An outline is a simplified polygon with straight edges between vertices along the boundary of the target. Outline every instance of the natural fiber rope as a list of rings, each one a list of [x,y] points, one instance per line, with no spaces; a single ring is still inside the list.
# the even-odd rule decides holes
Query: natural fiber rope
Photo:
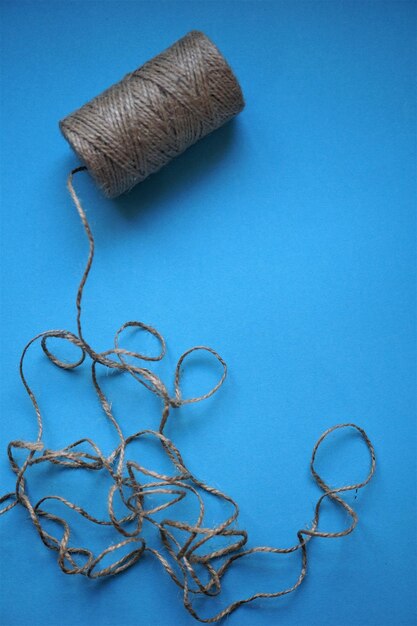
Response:
[[[165,51],[149,61],[60,122],[61,131],[107,196],[114,197],[128,190],[151,174],[155,172],[198,140],[222,125],[240,112],[244,106],[243,96],[238,82],[228,64],[215,45],[202,32],[192,31]]]
[[[242,605],[259,598],[272,598],[291,593],[303,582],[307,571],[307,544],[313,537],[340,538],[353,531],[358,519],[354,509],[341,497],[344,492],[361,489],[370,481],[375,469],[375,451],[364,430],[352,423],[340,424],[325,431],[314,446],[311,461],[311,473],[323,493],[317,502],[311,526],[297,531],[297,544],[286,548],[264,546],[245,549],[248,538],[246,531],[237,528],[238,506],[231,497],[199,480],[188,470],[178,449],[164,433],[166,423],[172,410],[189,403],[201,401],[216,392],[225,380],[227,368],[221,357],[211,348],[198,346],[186,351],[180,358],[175,369],[173,396],[159,377],[140,362],[160,361],[165,356],[165,341],[158,331],[142,322],[128,321],[116,332],[113,348],[97,353],[84,338],[81,321],[83,291],[94,257],[94,239],[84,211],[73,186],[73,175],[87,168],[79,166],[68,177],[68,187],[89,241],[89,256],[76,296],[77,333],[65,330],[46,331],[34,337],[24,348],[20,362],[20,376],[36,412],[38,431],[35,441],[13,440],[8,447],[9,462],[16,477],[15,489],[0,498],[0,515],[20,504],[26,509],[43,543],[58,554],[58,564],[63,572],[97,578],[119,574],[148,554],[156,558],[175,583],[182,589],[184,606],[196,620],[207,623],[217,622]],[[62,122],[62,128],[99,183],[108,195],[117,195],[157,169],[196,140],[239,111],[243,104],[240,89],[225,61],[202,33],[191,33],[167,51]],[[46,449],[43,437],[43,420],[39,404],[26,378],[24,365],[28,349],[39,340],[44,353],[53,364],[66,370],[75,369],[88,358],[91,363],[92,382],[103,411],[115,430],[119,443],[107,457],[93,440],[84,438],[57,450]],[[211,618],[201,617],[194,607],[194,598],[219,595],[222,578],[233,562],[254,553],[288,554],[297,551],[301,553],[301,568],[297,581],[285,589],[270,593],[257,593],[232,603]],[[113,480],[107,498],[108,517],[100,520],[80,506],[59,495],[48,495],[33,503],[27,492],[28,469],[46,462],[64,470],[80,470],[106,473]],[[98,381],[96,370],[98,364],[131,376],[162,401],[159,430],[144,430],[125,436]],[[331,432],[351,427],[361,436],[371,454],[369,475],[359,483],[332,488],[319,476],[314,465],[319,446]],[[187,356],[195,350],[206,351],[215,357],[222,367],[222,376],[212,390],[199,397],[183,398],[180,385],[181,370]],[[110,545],[96,556],[88,547],[72,546],[71,524],[65,519],[48,511],[48,501],[56,501],[94,524],[113,528],[119,541]],[[156,440],[173,465],[169,476],[147,468],[128,456],[131,442],[148,438]],[[118,341],[126,328],[135,328],[150,333],[160,344],[160,354],[150,356],[121,348]],[[351,519],[350,525],[340,532],[322,531],[319,527],[321,504],[327,498],[344,509]],[[172,517],[158,521],[155,516],[162,511],[168,510],[187,497],[198,502],[198,518],[191,522]],[[187,91],[181,78],[167,90],[166,72],[172,62],[181,68],[181,75],[195,83],[195,103],[205,104],[203,117],[196,122],[200,105],[189,108]],[[205,512],[205,497],[207,493],[232,506],[232,514],[215,526],[208,525]],[[50,338],[61,339],[79,348],[80,358],[70,364],[60,359],[47,347]],[[129,129],[144,116],[132,103],[139,93],[148,104],[147,114],[149,123],[142,126],[143,134],[132,139]],[[159,550],[149,546],[141,535],[145,521],[158,530],[162,546]],[[227,88],[214,87],[210,82],[211,73],[217,71]],[[119,518],[114,511],[114,498],[118,494],[126,510]],[[166,133],[175,129],[175,133],[186,132],[181,141],[168,142]],[[45,521],[57,524],[61,531],[55,537],[46,529]],[[15,457],[15,449],[28,451],[25,460],[19,463]],[[112,565],[101,566],[102,560],[114,552],[115,556]],[[157,125],[150,111],[157,111],[165,125]],[[170,496],[156,507],[153,496]],[[175,530],[184,531],[185,538],[182,543],[174,535]],[[156,84],[148,78],[155,73],[160,77]],[[222,548],[214,547],[217,539],[222,539]],[[200,52],[204,48],[205,62],[201,64]],[[124,114],[122,95],[128,100]],[[202,69],[208,58],[210,69]],[[201,580],[200,568],[207,580]],[[157,100],[163,97],[164,106]]]
[[[58,553],[58,563],[63,572],[95,578],[118,574],[138,561],[147,553],[154,556],[173,580],[183,591],[184,606],[196,620],[207,623],[218,621],[242,605],[258,598],[273,598],[293,592],[305,578],[307,570],[307,543],[314,537],[332,538],[346,536],[354,530],[358,519],[354,509],[340,496],[344,492],[361,489],[370,481],[375,469],[375,451],[364,430],[352,423],[339,424],[325,431],[314,446],[311,461],[311,473],[324,493],[317,502],[311,526],[297,531],[298,542],[291,547],[283,548],[265,546],[243,549],[248,539],[246,531],[236,528],[239,508],[230,496],[196,478],[187,468],[179,451],[171,440],[164,435],[164,429],[171,410],[191,402],[197,402],[211,396],[225,381],[227,365],[213,349],[200,345],[186,351],[180,358],[175,369],[173,397],[159,377],[148,368],[126,362],[126,357],[139,361],[159,361],[165,355],[165,341],[158,331],[142,322],[128,321],[116,332],[113,348],[97,353],[82,336],[81,307],[83,291],[94,258],[94,239],[84,211],[72,183],[73,174],[86,168],[80,167],[73,171],[68,180],[68,187],[82,222],[90,244],[89,257],[76,297],[78,334],[65,330],[46,331],[34,337],[24,348],[20,363],[20,376],[35,410],[38,424],[38,434],[35,441],[14,440],[9,443],[8,452],[11,468],[17,476],[15,490],[0,497],[0,504],[12,500],[0,510],[1,515],[19,503],[26,508],[36,529],[45,545]],[[91,360],[92,381],[104,413],[112,424],[119,439],[118,446],[107,457],[91,439],[81,439],[58,450],[46,449],[43,440],[43,425],[40,407],[24,373],[24,361],[29,347],[39,339],[45,355],[57,366],[67,370],[77,368],[87,357]],[[287,588],[273,593],[256,593],[249,597],[234,602],[211,618],[202,618],[194,609],[192,597],[201,595],[210,596],[220,594],[222,577],[234,561],[254,553],[288,554],[299,550],[301,554],[301,570],[296,582]],[[26,490],[27,469],[41,463],[50,463],[63,469],[99,471],[107,472],[113,482],[107,498],[108,519],[98,519],[81,507],[58,495],[49,495],[32,504]],[[97,364],[129,374],[162,400],[161,422],[158,431],[144,430],[125,436],[111,409],[111,405],[100,386],[96,374]],[[330,433],[343,428],[353,428],[359,433],[369,450],[371,463],[368,476],[359,483],[332,488],[316,472],[314,464],[319,446]],[[58,501],[94,524],[113,527],[122,540],[109,546],[96,556],[89,548],[70,545],[71,528],[66,519],[48,512],[46,504],[50,500]],[[181,368],[187,355],[196,350],[203,350],[212,354],[222,366],[223,372],[219,381],[210,392],[195,398],[183,398],[180,387]],[[138,439],[155,438],[174,466],[172,475],[165,475],[146,468],[127,456],[129,444]],[[149,356],[119,348],[119,337],[128,326],[148,332],[158,339],[161,348],[159,355]],[[340,533],[319,530],[320,507],[326,497],[341,506],[351,518],[351,524]],[[198,518],[192,523],[172,518],[158,522],[153,515],[174,505],[187,496],[196,498],[199,506]],[[223,522],[214,527],[206,526],[204,493],[229,503],[234,511]],[[68,363],[57,358],[47,347],[48,338],[60,338],[79,348],[82,354],[76,362]],[[145,521],[153,525],[159,532],[163,547],[161,551],[148,546],[140,535]],[[105,556],[131,544],[132,551],[100,570],[100,563]],[[218,537],[230,539],[227,546],[202,553],[197,550]],[[127,510],[121,519],[115,516],[113,501],[117,492]],[[41,525],[44,519],[57,523],[63,532],[58,536],[53,536]],[[157,506],[147,500],[154,494],[171,495],[172,499]],[[28,455],[20,466],[14,456],[14,449],[28,450]],[[179,529],[188,534],[182,545],[172,533],[172,529]],[[199,565],[206,570],[208,582],[203,583],[196,570]],[[129,530],[133,522],[136,529]]]

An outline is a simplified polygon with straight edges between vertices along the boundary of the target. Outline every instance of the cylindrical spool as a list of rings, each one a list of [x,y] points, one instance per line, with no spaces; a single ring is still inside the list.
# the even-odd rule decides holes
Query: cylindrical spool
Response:
[[[149,61],[60,122],[61,131],[106,196],[115,197],[128,190],[155,172],[198,140],[222,125],[240,112],[244,106],[242,91],[230,67],[216,46],[202,32],[192,31],[163,52]]]

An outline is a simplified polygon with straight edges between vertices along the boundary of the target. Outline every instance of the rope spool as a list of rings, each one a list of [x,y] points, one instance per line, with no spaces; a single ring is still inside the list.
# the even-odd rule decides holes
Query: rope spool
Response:
[[[127,191],[172,160],[201,138],[215,130],[239,113],[244,107],[242,91],[230,67],[216,46],[202,32],[192,31],[164,51],[112,86],[60,122],[61,131],[107,197],[115,197]]]

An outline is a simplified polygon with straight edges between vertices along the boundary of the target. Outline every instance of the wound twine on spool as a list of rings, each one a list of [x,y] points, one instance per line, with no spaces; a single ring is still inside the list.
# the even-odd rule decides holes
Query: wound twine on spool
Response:
[[[358,519],[354,510],[342,497],[342,493],[363,488],[371,479],[375,470],[374,448],[364,430],[353,423],[338,424],[325,431],[314,446],[310,466],[312,476],[323,492],[317,502],[311,525],[297,532],[297,544],[283,548],[263,546],[244,549],[249,538],[245,530],[237,528],[238,506],[231,497],[200,480],[187,468],[179,450],[163,432],[172,409],[210,397],[224,382],[227,369],[224,360],[211,348],[199,346],[189,349],[179,358],[174,374],[173,394],[157,374],[141,363],[160,361],[165,356],[165,340],[156,329],[139,321],[128,321],[116,331],[112,348],[97,353],[84,338],[81,321],[83,291],[94,257],[94,240],[86,215],[73,186],[73,175],[87,168],[107,195],[118,195],[161,167],[191,144],[235,115],[244,106],[240,88],[229,67],[214,45],[201,33],[192,32],[160,55],[61,122],[61,128],[86,166],[75,168],[68,178],[68,188],[89,241],[89,256],[76,296],[77,334],[67,330],[52,330],[37,334],[24,348],[20,363],[20,376],[37,415],[38,433],[35,441],[13,440],[7,448],[12,471],[17,475],[15,489],[0,498],[0,515],[20,504],[26,509],[43,543],[58,554],[58,564],[63,572],[97,578],[121,573],[147,555],[152,555],[182,591],[184,606],[195,619],[207,623],[218,621],[241,606],[258,598],[275,598],[292,592],[301,584],[307,574],[307,544],[314,537],[334,538],[348,535],[355,527]],[[46,448],[43,439],[43,420],[40,406],[25,376],[24,363],[28,349],[39,340],[45,356],[56,366],[68,370],[81,366],[86,359],[90,359],[92,380],[100,404],[118,439],[117,446],[106,456],[94,441],[86,437],[57,450]],[[294,584],[275,592],[257,592],[249,597],[233,602],[212,617],[203,617],[195,610],[194,599],[219,595],[222,577],[235,561],[255,553],[288,554],[298,551],[301,556],[300,572]],[[63,470],[105,472],[112,481],[107,498],[107,517],[97,518],[87,510],[59,495],[43,496],[36,504],[31,501],[26,488],[27,470],[45,462]],[[159,430],[144,430],[125,435],[99,382],[97,365],[128,375],[162,400]],[[331,488],[315,470],[315,461],[319,445],[332,433],[348,427],[361,436],[370,454],[370,469],[366,478],[358,483]],[[181,374],[186,358],[196,350],[204,351],[217,359],[222,369],[220,379],[211,391],[199,397],[184,398],[181,391]],[[96,555],[88,548],[71,544],[71,526],[67,519],[47,510],[50,502],[66,507],[98,526],[112,527],[118,540]],[[130,444],[139,440],[155,439],[172,464],[171,474],[164,474],[145,467],[129,456]],[[124,329],[134,329],[151,334],[160,344],[160,353],[151,356],[119,347]],[[351,517],[351,524],[338,533],[319,529],[320,506],[326,498],[339,506]],[[232,509],[221,523],[210,526],[205,518],[205,495],[215,496]],[[61,339],[80,349],[80,358],[71,363],[58,358],[47,344],[50,339]],[[186,497],[197,500],[198,516],[191,522],[175,517],[175,505]],[[141,535],[145,522],[158,530],[162,548],[157,549],[147,544]],[[120,518],[115,511],[116,496],[126,512]],[[15,450],[28,451],[24,462],[17,462]],[[105,567],[101,562],[115,552],[114,561]],[[171,517],[161,519],[157,516],[172,507]],[[51,524],[61,529],[57,536],[51,535]],[[182,530],[182,542],[174,533]],[[155,497],[162,497],[162,502],[156,506]]]
[[[60,122],[61,131],[107,197],[116,197],[154,173],[201,138],[215,130],[239,113],[244,107],[242,91],[230,67],[215,45],[202,32],[192,31],[169,48],[127,76]]]

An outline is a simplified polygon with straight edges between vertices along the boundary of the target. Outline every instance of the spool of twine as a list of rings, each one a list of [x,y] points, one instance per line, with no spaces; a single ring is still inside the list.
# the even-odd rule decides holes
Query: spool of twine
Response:
[[[110,348],[99,352],[87,341],[82,324],[83,291],[94,259],[94,236],[73,183],[73,175],[88,169],[107,196],[115,197],[159,169],[197,140],[220,126],[242,110],[244,103],[239,85],[230,68],[218,50],[204,34],[193,31],[162,53],[66,118],[60,123],[62,131],[84,164],[70,173],[68,188],[89,242],[89,253],[75,299],[77,330],[50,330],[37,334],[23,349],[19,369],[22,382],[36,413],[37,435],[32,440],[14,439],[8,445],[8,459],[16,480],[13,489],[0,497],[0,516],[20,505],[25,509],[44,545],[57,554],[57,562],[63,572],[97,578],[119,574],[140,561],[144,555],[154,558],[182,592],[184,608],[197,620],[204,623],[216,623],[240,607],[260,598],[277,598],[295,591],[307,576],[307,547],[312,538],[336,538],[351,534],[359,517],[343,496],[346,492],[357,491],[367,485],[375,472],[375,450],[365,431],[351,422],[335,425],[324,432],[313,448],[310,464],[311,473],[322,493],[315,506],[311,524],[297,528],[295,544],[284,547],[263,545],[248,547],[248,533],[238,526],[239,508],[233,498],[192,473],[176,445],[166,436],[166,425],[172,413],[186,405],[207,399],[221,387],[226,377],[227,365],[214,349],[201,345],[188,349],[180,356],[174,371],[173,384],[167,384],[150,366],[162,359],[166,351],[165,339],[154,327],[139,321],[126,321],[116,332]],[[51,364],[70,372],[87,361],[90,366],[87,370],[104,417],[111,426],[115,439],[115,448],[107,454],[91,438],[81,438],[56,450],[47,445],[48,434],[44,432],[43,411],[30,385],[26,370],[26,354],[38,343]],[[235,562],[255,554],[286,555],[295,552],[300,554],[299,576],[283,588],[273,591],[258,591],[231,602],[210,616],[200,614],[200,599],[219,595],[222,589],[222,577]],[[59,494],[43,495],[37,502],[28,486],[32,467],[46,463],[58,471],[72,472],[75,479],[79,469],[105,475],[111,484],[104,501],[106,509],[100,516]],[[318,474],[314,464],[319,448],[326,437],[347,429],[361,438],[369,454],[369,473],[359,482],[332,487]],[[136,423],[129,434],[124,434],[129,425],[114,415],[111,399],[101,386],[101,379],[97,372],[98,366],[127,375],[160,399],[160,410],[154,430],[140,430]],[[219,362],[219,379],[213,388],[200,396],[183,397],[181,380],[185,364],[197,350]],[[89,546],[79,545],[77,527],[73,533],[73,519],[76,514],[95,525],[98,533],[101,527],[114,530],[112,542],[98,554]],[[159,453],[166,456],[170,469],[163,474],[144,466],[142,459],[136,457],[131,444],[139,440],[152,440],[158,444]],[[155,354],[142,353],[122,346],[126,330],[147,333],[157,340],[160,350]],[[321,527],[320,516],[322,503],[329,501],[342,509],[350,520],[342,530],[334,531]],[[79,357],[72,363],[55,353],[57,342],[66,342],[79,350]],[[216,522],[206,513],[206,501],[214,497],[228,507]],[[176,505],[185,498],[194,502],[191,520],[181,514]],[[263,483],[259,482],[247,496],[257,502]],[[148,526],[158,535],[156,544],[141,531]],[[273,521],[266,518],[263,523],[267,528]],[[53,420],[49,416],[45,426],[49,427]],[[53,506],[61,506],[59,516]],[[73,517],[64,515],[68,508]],[[246,457],[246,471],[251,471]],[[245,450],[241,455],[245,467]]]
[[[158,170],[201,138],[223,125],[243,109],[244,101],[240,86],[230,67],[216,46],[202,32],[192,31],[161,53],[93,99],[60,122],[61,131],[106,196],[115,197],[127,191]]]

